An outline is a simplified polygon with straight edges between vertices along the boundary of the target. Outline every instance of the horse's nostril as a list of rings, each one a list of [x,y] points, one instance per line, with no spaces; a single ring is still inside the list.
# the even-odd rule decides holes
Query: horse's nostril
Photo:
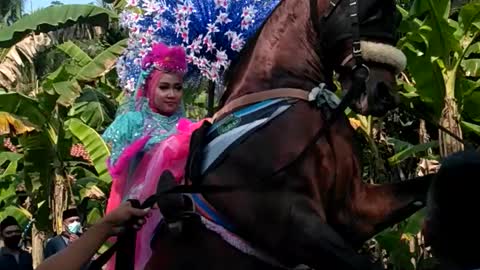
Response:
[[[383,82],[379,82],[377,85],[377,97],[382,101],[386,102],[393,101],[392,88],[387,85],[387,84]]]

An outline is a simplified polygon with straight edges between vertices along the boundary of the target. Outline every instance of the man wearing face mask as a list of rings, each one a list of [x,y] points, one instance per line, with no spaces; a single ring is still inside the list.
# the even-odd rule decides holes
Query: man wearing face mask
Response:
[[[0,249],[0,270],[33,270],[33,266],[32,257],[29,253],[21,249],[19,244],[21,239],[21,230],[19,225],[15,218],[8,216],[0,223],[0,232],[5,246]]]
[[[44,259],[45,259],[57,253],[67,247],[71,243],[79,238],[82,233],[82,227],[80,221],[80,217],[77,209],[73,208],[74,209],[69,209],[63,212],[63,233],[54,237],[48,241],[45,247],[44,254]],[[87,265],[82,269],[87,269]]]

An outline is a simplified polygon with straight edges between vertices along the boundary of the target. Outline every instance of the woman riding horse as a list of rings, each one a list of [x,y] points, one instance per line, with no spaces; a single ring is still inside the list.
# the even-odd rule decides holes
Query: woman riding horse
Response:
[[[191,134],[201,123],[193,123],[185,118],[181,104],[183,93],[183,77],[187,69],[186,55],[183,47],[171,47],[159,43],[153,45],[148,54],[142,60],[142,70],[136,92],[130,97],[117,117],[103,135],[104,140],[112,146],[112,155],[109,160],[109,171],[114,179],[107,207],[107,213],[117,208],[121,202],[130,199],[145,200],[156,188],[158,178],[165,169],[174,173],[178,182],[183,181],[184,167],[188,153],[188,144]],[[160,219],[159,213],[156,212],[138,234],[135,261],[137,269],[142,269],[151,254],[149,242],[152,234]]]
[[[221,109],[209,134],[208,146],[203,151],[204,143],[190,146],[204,161],[201,170],[191,170],[198,160],[194,157],[188,166],[190,174],[203,177],[189,179],[207,185],[249,187],[263,187],[264,192],[244,189],[222,194],[205,194],[194,198],[204,226],[195,233],[177,237],[169,235],[155,238],[152,257],[146,269],[284,269],[304,264],[314,268],[369,269],[370,263],[355,252],[355,248],[385,228],[408,217],[423,206],[430,178],[387,185],[370,185],[362,182],[360,164],[353,145],[353,132],[330,90],[334,90],[333,71],[337,71],[343,89],[347,90],[343,102],[361,114],[382,115],[397,105],[398,98],[395,92],[395,75],[405,67],[405,56],[394,47],[399,17],[394,0],[294,0],[272,1],[252,1],[242,9],[235,6],[239,1],[202,0],[198,1],[179,1],[178,7],[169,1],[138,1],[138,5],[155,2],[160,6],[157,13],[145,13],[139,23],[131,25],[132,30],[158,19],[161,33],[173,33],[188,49],[190,62],[201,67],[202,73],[216,79],[227,64],[224,49],[240,49],[245,36],[251,40],[231,66],[226,78],[226,90],[221,100]],[[208,32],[195,36],[190,32],[207,25]],[[228,27],[240,27],[251,31],[244,36]],[[212,149],[223,150],[221,158],[211,156]],[[204,52],[214,53],[214,60],[201,57]],[[192,140],[202,142],[203,134],[197,133]],[[213,261],[216,252],[228,256]],[[229,147],[214,145],[218,141],[228,142]],[[243,17],[236,21],[230,18],[239,14]],[[229,40],[228,46],[222,47],[222,40]],[[263,12],[256,13],[261,5]],[[321,82],[325,84],[321,87],[315,87]]]

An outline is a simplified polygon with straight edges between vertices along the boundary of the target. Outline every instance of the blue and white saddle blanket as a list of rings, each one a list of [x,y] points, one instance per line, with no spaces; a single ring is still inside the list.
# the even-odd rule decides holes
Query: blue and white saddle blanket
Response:
[[[272,99],[257,103],[244,108],[232,113],[213,125],[210,129],[207,135],[207,144],[203,151],[202,175],[215,167],[221,162],[230,149],[241,143],[253,133],[289,109],[293,104],[291,100],[286,98],[280,98],[276,99]]]

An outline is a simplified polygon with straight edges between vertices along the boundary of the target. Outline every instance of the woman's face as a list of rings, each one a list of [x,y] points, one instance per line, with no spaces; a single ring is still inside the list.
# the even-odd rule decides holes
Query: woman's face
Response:
[[[154,105],[158,111],[160,113],[164,115],[169,116],[175,113],[178,109],[180,105],[183,93],[183,80],[181,75],[170,73],[163,73],[160,77],[158,84],[155,90],[154,101]]]

